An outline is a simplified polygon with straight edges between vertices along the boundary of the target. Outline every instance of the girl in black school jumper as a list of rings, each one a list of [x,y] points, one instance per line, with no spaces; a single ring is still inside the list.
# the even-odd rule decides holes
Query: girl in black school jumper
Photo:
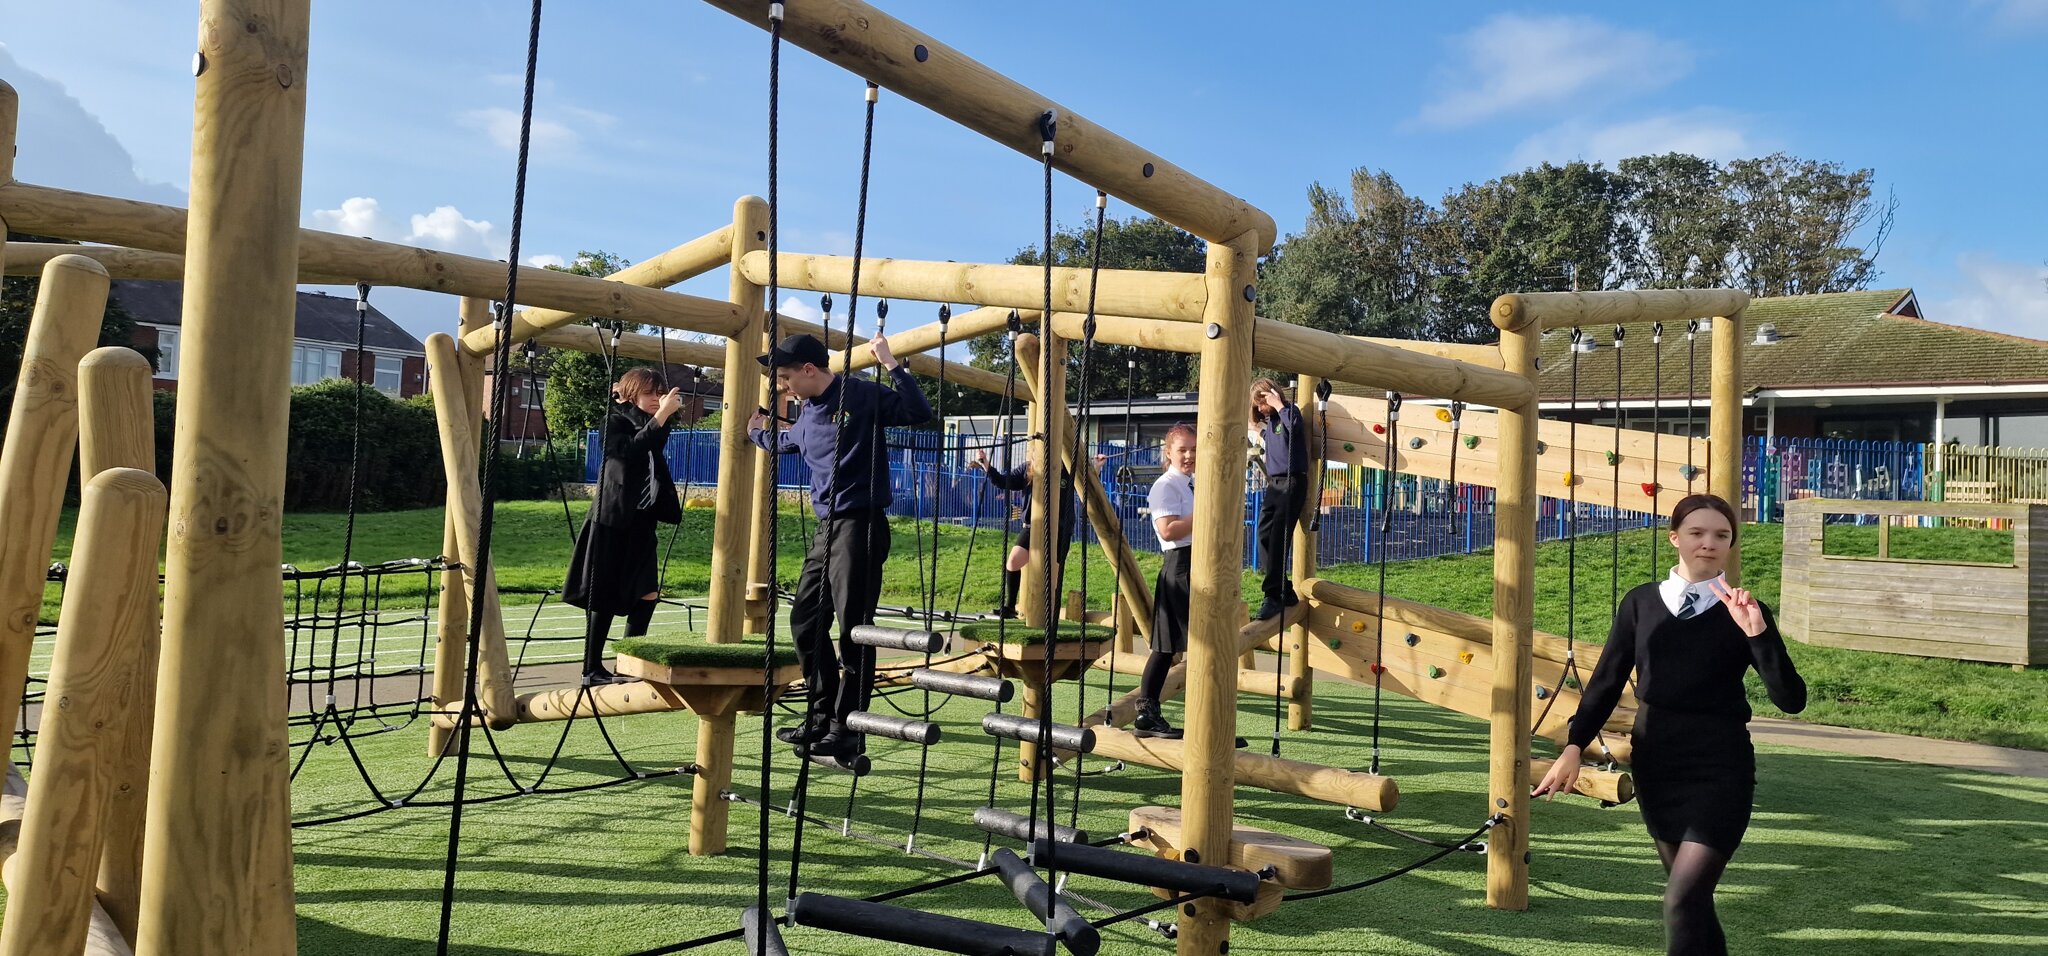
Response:
[[[1757,670],[1774,705],[1788,714],[1803,710],[1807,691],[1787,652],[1770,610],[1743,589],[1729,587],[1721,574],[1736,545],[1736,513],[1726,501],[1710,494],[1682,498],[1671,516],[1669,538],[1681,561],[1664,582],[1641,584],[1622,598],[1611,633],[1570,724],[1569,740],[1552,769],[1534,789],[1536,796],[1571,791],[1579,774],[1581,754],[1613,711],[1631,671],[1635,673],[1638,704],[1632,736],[1632,769],[1642,815],[1669,878],[1663,901],[1670,956],[1721,956],[1729,951],[1713,905],[1714,890],[1749,823],[1755,786],[1754,752],[1746,725],[1750,715],[1742,678],[1751,666]]]
[[[615,615],[627,617],[626,637],[645,635],[659,596],[656,524],[680,522],[680,502],[664,455],[672,419],[682,406],[679,388],[662,392],[660,376],[649,368],[633,368],[623,374],[613,389],[614,400],[605,419],[602,434],[604,455],[593,503],[577,539],[564,588],[564,602],[586,610],[587,624],[582,680],[587,685],[621,681],[602,665],[604,647]]]
[[[1271,379],[1261,377],[1251,385],[1250,425],[1259,429],[1263,438],[1268,484],[1261,498],[1257,535],[1263,580],[1263,603],[1252,619],[1260,620],[1282,614],[1286,607],[1299,603],[1285,561],[1290,537],[1306,503],[1314,461],[1309,456],[1307,431],[1298,408]]]

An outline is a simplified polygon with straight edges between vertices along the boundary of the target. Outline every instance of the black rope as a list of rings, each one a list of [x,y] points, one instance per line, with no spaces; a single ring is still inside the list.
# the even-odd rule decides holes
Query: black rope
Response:
[[[1384,639],[1386,628],[1386,595],[1388,566],[1392,542],[1392,492],[1397,470],[1399,412],[1402,401],[1400,392],[1389,390],[1386,394],[1387,410],[1385,448],[1380,507],[1380,551],[1377,563],[1378,605],[1376,615],[1374,663],[1372,667],[1374,686],[1370,773],[1379,774],[1381,767],[1382,676],[1386,668],[1384,661]]]
[[[1097,327],[1096,308],[1107,198],[1105,191],[1096,192],[1096,219],[1092,241],[1088,299],[1084,322],[1078,386],[1079,406],[1071,444],[1071,466],[1060,473],[1075,475],[1071,482],[1053,485],[1060,496],[1053,509],[1061,524],[1056,530],[1068,530],[1064,512],[1067,501],[1079,491],[1086,479],[1085,469],[1093,469],[1092,456],[1084,456],[1085,440],[1091,413],[1090,359],[1094,350]],[[1083,788],[1085,754],[1076,751],[1074,759],[1073,798],[1070,802],[1070,826],[1079,827],[1078,817]],[[1075,726],[1085,722],[1088,667],[1082,667],[1077,677]],[[1085,609],[1089,593],[1089,548],[1082,543],[1079,581]],[[1087,626],[1084,613],[1081,623],[1081,646],[1086,648]],[[1063,561],[1060,566],[1061,585],[1063,589],[1066,566]],[[1050,311],[1042,321],[1042,328],[1050,328]],[[1085,514],[1078,514],[1076,518],[1086,521]],[[1046,709],[1050,712],[1049,694]]]
[[[1659,445],[1661,429],[1662,366],[1662,348],[1663,324],[1660,320],[1652,325],[1653,385],[1651,434],[1652,438],[1652,450],[1650,472],[1652,481],[1645,488],[1646,493],[1651,499],[1651,513],[1660,513],[1662,509],[1659,497],[1662,472]],[[1649,536],[1649,580],[1656,580],[1658,576],[1658,561],[1659,545],[1654,530]]]
[[[493,376],[492,415],[479,449],[484,456],[480,481],[481,512],[472,580],[487,580],[495,509],[491,496],[497,447],[496,429],[502,419],[510,376],[506,374],[511,346],[511,322],[516,294],[538,54],[542,16],[542,0],[532,2],[524,80],[521,123],[507,263],[506,293],[499,305],[493,368],[502,373]],[[466,788],[472,715],[480,711],[476,698],[477,671],[485,602],[476,601],[470,611],[464,706],[458,718],[460,746],[442,890],[437,939],[437,955],[446,956],[449,947],[460,846],[463,795]]]
[[[1058,627],[1056,577],[1052,572],[1055,551],[1060,461],[1059,451],[1048,439],[1040,442],[1038,453],[1045,464],[1038,469],[1037,483],[1044,491],[1045,513],[1035,515],[1041,555],[1044,560],[1042,589],[1045,656],[1037,750],[1030,770],[1032,781],[1030,819],[1034,833],[1038,827],[1040,790],[1044,792],[1044,818],[1048,825],[1056,821],[1055,798],[1051,775],[1052,690]],[[1064,413],[1064,388],[1056,395],[1053,389],[1055,361],[1063,371],[1067,356],[1063,347],[1056,356],[1051,346],[1053,245],[1053,157],[1057,126],[1057,111],[1048,110],[1039,117],[1043,179],[1042,329],[1037,400],[1041,405],[1047,425],[1042,438],[1049,438],[1053,417]],[[1057,866],[1048,862],[1046,883],[1057,884]]]
[[[771,348],[780,344],[779,266],[779,59],[784,9],[780,1],[768,4],[770,43],[767,140],[768,154],[768,285],[765,302]],[[772,787],[773,709],[764,703],[775,700],[774,678],[779,616],[771,598],[766,624],[762,685],[764,705],[761,710],[762,757],[759,772],[759,790],[762,795],[757,834],[757,908],[763,920],[772,912],[768,904],[770,812],[767,806]],[[779,467],[771,469],[769,496],[768,565],[771,582],[779,581],[779,496],[772,487]],[[782,396],[776,388],[773,368],[764,369],[770,398],[769,432],[772,457],[779,463],[782,444]],[[754,956],[766,956],[766,937],[763,933]]]
[[[1441,849],[1430,855],[1387,873],[1349,884],[1319,890],[1285,895],[1282,899],[1287,902],[1302,901],[1351,892],[1382,883],[1438,861],[1457,852],[1478,839],[1505,819],[1497,815],[1489,819],[1464,840],[1457,845]]]
[[[1697,473],[1693,460],[1694,440],[1696,433],[1696,420],[1697,395],[1695,374],[1696,368],[1696,337],[1701,325],[1697,319],[1688,320],[1686,336],[1687,346],[1687,403],[1686,464],[1683,475],[1686,481],[1688,494],[1692,492],[1694,477]]]
[[[1619,586],[1621,538],[1620,513],[1623,416],[1623,346],[1626,328],[1619,324],[1614,326],[1615,388],[1614,422],[1612,432],[1612,448],[1610,453],[1611,479],[1611,509],[1609,524],[1611,550],[1610,559],[1610,615],[1618,610],[1620,595]]]

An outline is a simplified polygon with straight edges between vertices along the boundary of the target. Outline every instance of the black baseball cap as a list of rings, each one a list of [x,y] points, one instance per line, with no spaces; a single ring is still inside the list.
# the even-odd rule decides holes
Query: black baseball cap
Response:
[[[757,357],[762,365],[772,368],[799,366],[807,363],[816,365],[821,368],[828,368],[830,360],[829,354],[823,343],[812,335],[800,333],[785,337],[770,353]]]

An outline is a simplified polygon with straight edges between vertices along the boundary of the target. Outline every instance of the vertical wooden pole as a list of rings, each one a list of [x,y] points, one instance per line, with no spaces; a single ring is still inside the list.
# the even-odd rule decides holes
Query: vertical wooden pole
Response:
[[[1023,717],[1035,720],[1042,716],[1044,709],[1051,705],[1050,696],[1047,692],[1049,683],[1041,683],[1036,668],[1027,667],[1023,669],[1025,678],[1021,681],[1022,689],[1020,713]],[[1032,740],[1023,740],[1019,742],[1018,761],[1018,776],[1020,781],[1028,783],[1034,780],[1039,763],[1040,747]],[[1053,673],[1048,669],[1047,675]]]
[[[709,643],[738,643],[746,628],[746,575],[751,559],[748,537],[754,519],[754,449],[747,434],[747,423],[759,388],[756,358],[765,318],[763,288],[748,281],[740,268],[731,268],[729,295],[748,322],[740,332],[726,341],[720,444],[719,475],[712,550],[707,635]],[[691,810],[690,851],[693,855],[716,855],[726,849],[730,804],[721,794],[730,785],[735,737],[735,716],[699,714],[696,763]],[[737,263],[746,252],[766,246],[767,204],[759,197],[747,196],[735,201],[731,259]]]
[[[475,573],[481,558],[478,548],[479,524],[483,507],[475,456],[464,451],[480,448],[479,440],[466,423],[467,398],[461,393],[464,380],[459,368],[460,350],[453,339],[444,333],[434,333],[425,341],[430,381],[440,433],[447,494],[447,514],[452,515],[457,545],[456,557],[464,566],[470,587],[468,598],[472,612],[478,601],[482,604],[481,626],[476,638],[481,645],[477,657],[477,697],[489,726],[499,730],[516,723],[516,708],[494,569],[486,568],[482,574]]]
[[[456,524],[458,511],[444,503],[444,538],[440,553],[451,566],[441,573],[432,701],[434,713],[442,713],[461,699],[465,683],[467,625],[470,614],[468,568],[461,565],[461,551]],[[471,444],[457,453],[467,459],[476,462],[479,455],[473,437],[481,434],[482,357],[460,353],[457,370],[466,409],[460,415],[470,428]],[[460,734],[450,721],[429,721],[428,755],[457,754],[460,747]],[[467,296],[459,301],[459,325],[462,333],[490,325],[492,318],[489,300]]]
[[[1316,393],[1322,379],[1302,374],[1297,381],[1295,401],[1302,411],[1315,465],[1306,479],[1306,503],[1292,536],[1292,578],[1297,584],[1317,574],[1317,518],[1320,511],[1321,485],[1324,475],[1318,450],[1321,444],[1320,417],[1315,410]],[[1291,686],[1288,707],[1289,730],[1307,730],[1313,725],[1313,674],[1308,643],[1311,639],[1305,621],[1288,629],[1285,640],[1288,655]]]
[[[1744,323],[1742,313],[1738,310],[1735,315],[1713,318],[1712,331],[1708,490],[1733,506],[1739,518],[1744,513],[1743,484],[1741,469],[1743,436],[1742,357]],[[1725,574],[1730,586],[1740,585],[1740,550],[1738,546],[1728,556]]]
[[[0,581],[0,731],[0,741],[11,740],[19,715],[48,571],[78,432],[77,364],[97,339],[108,286],[107,272],[98,262],[81,256],[65,255],[52,258],[42,271],[0,458]]]
[[[1221,864],[1229,859],[1234,807],[1238,632],[1246,618],[1242,595],[1246,446],[1244,406],[1250,383],[1257,255],[1264,251],[1253,234],[1245,234],[1227,243],[1211,242],[1207,251],[1205,324],[1208,335],[1200,355],[1193,542],[1186,698],[1182,813],[1184,849],[1202,862]],[[1215,956],[1228,951],[1228,904],[1207,900],[1183,906],[1177,952],[1183,956]]]
[[[18,93],[5,80],[0,80],[0,184],[12,182],[14,178],[13,174],[19,109]],[[4,264],[6,247],[6,225],[4,217],[0,217],[0,264]]]
[[[1116,650],[1120,653],[1134,653],[1138,645],[1137,623],[1132,608],[1131,602],[1120,593],[1112,596],[1113,603]]]
[[[717,498],[712,546],[706,639],[711,643],[737,643],[744,633],[747,572],[750,556],[747,536],[751,526],[754,471],[747,426],[759,387],[758,349],[765,317],[763,287],[748,281],[740,268],[730,268],[729,296],[748,323],[726,342]],[[765,200],[747,195],[734,202],[731,256],[736,263],[748,252],[765,246],[768,212]],[[713,791],[713,802],[724,804]]]
[[[1539,412],[1534,390],[1540,325],[1525,314],[1518,296],[1508,295],[1495,300],[1490,316],[1501,333],[1501,350],[1506,370],[1524,375],[1531,385],[1530,397],[1514,408],[1500,408],[1496,510],[1492,641],[1494,657],[1487,814],[1504,818],[1488,838],[1487,905],[1496,909],[1521,910],[1527,909],[1530,830],[1528,771],[1530,746],[1533,622],[1536,527],[1536,470]]]
[[[159,704],[146,822],[145,870],[136,951],[141,956],[211,952],[296,953],[286,725],[280,567],[291,350],[295,312],[310,0],[201,0],[198,42],[194,132],[177,422],[170,500]]]
[[[155,564],[160,547],[152,546],[146,583],[147,612],[122,619],[129,625],[127,632],[111,636],[121,650],[115,664],[130,669],[121,679],[129,691],[116,705],[109,736],[113,745],[107,778],[111,785],[106,811],[100,818],[102,847],[97,884],[102,905],[125,939],[134,939],[139,904],[144,828],[160,644],[160,617]],[[130,348],[106,347],[93,350],[79,364],[80,473],[86,481],[110,469],[128,468],[151,474],[155,467],[152,370],[148,361]],[[150,530],[157,546],[161,544],[161,516]]]
[[[778,612],[777,582],[779,573],[771,558],[774,511],[779,505],[779,454],[753,447],[749,459],[753,468],[752,497],[749,508],[746,633],[765,634],[769,622]],[[777,416],[782,414],[781,397],[776,394],[772,375],[757,373],[758,362],[750,362],[747,368],[726,371],[729,380],[736,377],[753,383],[754,406],[771,410]],[[758,337],[758,354],[768,354],[774,345],[765,322]],[[750,414],[746,408],[728,409],[729,414]],[[767,301],[765,310],[773,310],[777,304]]]
[[[1020,353],[1028,351],[1042,358],[1032,380],[1034,399],[1028,404],[1027,427],[1034,439],[1025,447],[1038,477],[1029,488],[1033,524],[1029,540],[1024,543],[1031,553],[1020,580],[1019,612],[1028,627],[1041,628],[1058,616],[1058,594],[1047,597],[1047,579],[1058,580],[1056,545],[1059,513],[1057,491],[1063,451],[1071,440],[1066,411],[1066,341],[1053,332],[1048,323],[1041,323],[1042,336],[1027,333],[1017,336],[1016,347]],[[1087,462],[1077,462],[1076,467],[1091,467]],[[1006,461],[998,464],[1007,467],[1012,462]]]
[[[95,895],[94,878],[107,834],[105,823],[122,787],[136,781],[116,779],[119,756],[127,751],[128,710],[137,695],[135,658],[142,650],[130,642],[155,624],[157,559],[166,513],[166,490],[150,472],[116,467],[85,481],[72,564],[49,681],[49,706],[42,709],[41,733],[19,836],[4,925],[0,925],[0,955],[15,956],[79,952],[84,945]]]

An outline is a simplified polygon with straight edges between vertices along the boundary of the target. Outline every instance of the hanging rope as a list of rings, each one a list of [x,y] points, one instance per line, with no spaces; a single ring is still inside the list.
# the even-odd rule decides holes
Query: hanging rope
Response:
[[[1686,465],[1683,472],[1687,485],[1688,495],[1692,492],[1694,479],[1697,473],[1693,458],[1694,440],[1696,436],[1696,420],[1697,395],[1695,374],[1696,368],[1696,337],[1701,325],[1697,319],[1688,320],[1686,336],[1687,346],[1687,401]]]
[[[1378,596],[1375,634],[1373,715],[1370,773],[1380,773],[1381,756],[1382,677],[1386,669],[1384,662],[1384,638],[1387,624],[1385,612],[1388,563],[1392,544],[1392,492],[1397,469],[1399,412],[1402,400],[1400,392],[1389,390],[1386,394],[1387,416],[1380,502],[1380,551],[1377,562]]]
[[[761,725],[762,752],[758,777],[757,862],[756,913],[765,924],[772,912],[768,904],[770,828],[774,710],[766,704],[777,699],[774,682],[779,616],[774,597],[779,588],[779,499],[774,487],[777,468],[771,469],[769,490],[768,573],[770,580],[763,661]],[[780,343],[778,251],[779,233],[779,58],[784,11],[782,2],[768,4],[770,44],[768,78],[767,159],[768,193],[768,282],[765,302],[770,344]],[[771,452],[778,462],[782,440],[782,397],[776,389],[773,369],[764,368],[770,409],[768,426]],[[753,956],[767,956],[767,933],[761,933]]]
[[[485,428],[486,441],[480,443],[484,457],[480,482],[482,505],[472,580],[487,581],[495,509],[491,492],[497,448],[496,429],[502,420],[507,390],[513,308],[517,300],[517,281],[542,13],[542,0],[533,0],[529,27],[514,194],[507,261],[506,292],[497,309],[493,386],[491,400],[492,418]],[[458,719],[461,748],[458,757],[437,933],[437,955],[446,956],[449,947],[459,854],[463,796],[466,789],[472,718],[482,716],[476,699],[477,675],[485,601],[474,601],[468,625],[464,707]]]
[[[1095,335],[1097,330],[1096,303],[1107,202],[1106,193],[1098,189],[1095,200],[1096,213],[1091,250],[1088,300],[1083,329],[1083,341],[1079,366],[1078,408],[1069,458],[1073,467],[1061,471],[1076,473],[1072,492],[1066,491],[1063,482],[1053,484],[1058,497],[1051,510],[1059,521],[1058,531],[1068,529],[1065,508],[1071,494],[1078,491],[1086,479],[1082,469],[1093,469],[1092,456],[1085,456],[1085,440],[1091,413],[1090,360],[1095,348]],[[1070,826],[1079,828],[1078,816],[1084,782],[1084,754],[1076,752],[1074,759],[1073,795],[1070,804]],[[1092,668],[1082,667],[1077,677],[1075,726],[1080,726],[1085,721],[1088,671]],[[1089,593],[1089,550],[1084,539],[1081,551],[1079,582],[1085,608]],[[1079,623],[1081,646],[1086,647],[1087,624],[1085,619]],[[1050,328],[1050,310],[1042,321],[1042,328]],[[1062,562],[1060,572],[1062,586],[1067,567]],[[1050,699],[1048,694],[1046,709],[1049,723]],[[1075,516],[1086,524],[1085,513]]]
[[[1611,552],[1610,559],[1610,615],[1619,609],[1620,552],[1622,533],[1620,522],[1621,471],[1623,422],[1623,347],[1625,328],[1618,323],[1614,328],[1615,388],[1614,421],[1612,432],[1612,448],[1609,458],[1612,474],[1610,529]]]
[[[1054,416],[1064,414],[1065,392],[1053,390],[1055,362],[1063,371],[1067,354],[1051,349],[1053,244],[1053,158],[1057,127],[1057,111],[1048,110],[1039,117],[1043,182],[1042,308],[1039,380],[1035,395],[1044,411],[1045,430],[1038,434],[1039,454],[1045,464],[1037,469],[1036,484],[1046,492],[1040,499],[1048,504],[1044,511],[1057,512],[1059,468],[1058,450],[1049,440]],[[1045,654],[1045,669],[1042,675],[1038,741],[1035,764],[1030,768],[1032,780],[1030,818],[1033,833],[1038,831],[1040,790],[1044,797],[1044,819],[1049,826],[1056,820],[1054,789],[1050,780],[1053,670],[1056,658],[1058,627],[1056,576],[1051,572],[1055,556],[1057,513],[1035,515],[1039,543],[1038,553],[1044,560],[1042,581]],[[1057,884],[1057,866],[1047,865],[1047,884]]]
[[[1661,345],[1664,324],[1660,321],[1652,324],[1653,381],[1652,416],[1652,450],[1650,470],[1651,480],[1645,487],[1645,492],[1651,499],[1651,510],[1653,514],[1661,512],[1659,493],[1662,473],[1659,445],[1661,435],[1662,359]],[[1649,580],[1657,580],[1659,567],[1658,554],[1659,548],[1657,536],[1653,531],[1649,538]]]

